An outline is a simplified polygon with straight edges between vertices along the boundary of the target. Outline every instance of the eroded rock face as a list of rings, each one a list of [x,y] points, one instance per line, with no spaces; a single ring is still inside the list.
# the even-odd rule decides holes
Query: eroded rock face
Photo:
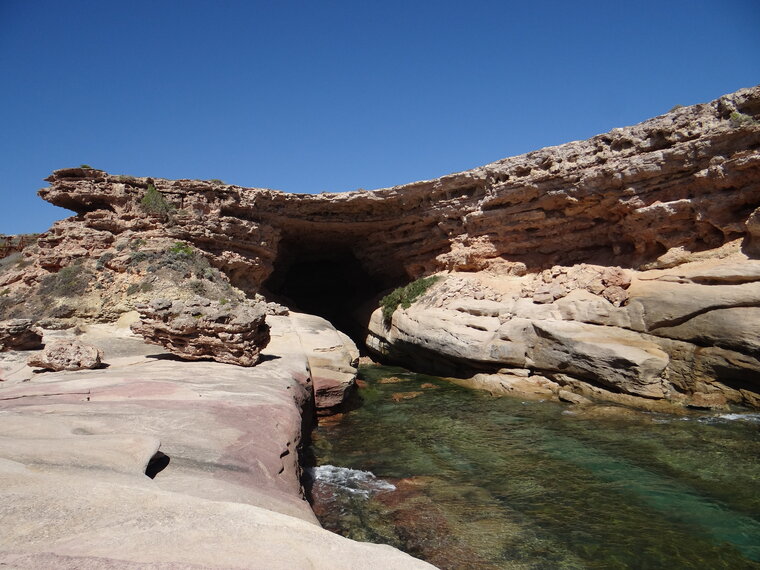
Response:
[[[35,368],[41,368],[53,371],[71,371],[97,368],[102,364],[103,353],[99,348],[76,340],[61,340],[46,346],[44,350],[30,357],[27,362],[28,366]]]
[[[385,322],[379,309],[372,315],[366,344],[375,354],[439,374],[464,374],[473,370],[521,369],[528,374],[518,382],[536,384],[536,390],[521,386],[522,393],[545,392],[545,378],[588,395],[625,402],[618,395],[673,400],[700,407],[707,401],[759,406],[760,399],[760,262],[737,253],[722,259],[694,262],[670,269],[626,272],[614,285],[626,293],[622,305],[609,299],[602,281],[595,287],[595,280],[567,279],[568,275],[595,275],[604,273],[623,275],[615,268],[592,267],[554,268],[543,274],[494,279],[486,274],[450,275],[408,309],[397,309],[390,323]],[[549,299],[536,299],[536,286],[551,290],[562,284],[564,295]]]
[[[99,170],[74,168],[55,171],[39,195],[52,203],[79,214],[57,224],[24,253],[23,262],[0,272],[0,285],[10,291],[0,302],[0,313],[14,311],[36,292],[50,290],[58,296],[50,317],[109,319],[137,304],[130,295],[143,296],[173,280],[239,302],[259,292],[278,294],[305,305],[292,295],[324,295],[337,283],[364,283],[356,300],[346,288],[346,313],[387,288],[433,272],[464,272],[482,277],[477,286],[449,292],[459,301],[397,311],[390,329],[373,319],[369,343],[379,354],[403,355],[416,363],[522,369],[577,390],[580,384],[630,397],[667,398],[720,391],[732,402],[758,403],[757,277],[751,263],[760,253],[760,85],[591,138],[512,157],[465,172],[391,188],[335,194],[303,195],[240,187],[215,181],[169,180],[112,175]],[[188,333],[166,332],[167,345],[203,345],[202,334],[180,319]],[[166,204],[159,212],[146,209],[143,198],[156,190]],[[90,305],[72,303],[71,289],[90,295]],[[89,276],[89,282],[71,285],[67,272]],[[749,120],[731,121],[732,112],[746,115]],[[344,303],[341,291],[330,303]]]
[[[17,350],[34,350],[42,347],[42,331],[36,327],[33,326],[33,322],[29,319],[13,319],[0,322],[0,351]]]
[[[258,305],[227,307],[217,302],[201,299],[186,302],[157,299],[148,304],[138,306],[141,320],[131,326],[134,332],[144,337],[146,341],[162,346],[170,352],[189,360],[213,359],[218,362],[243,366],[253,366],[258,362],[261,349],[269,343],[269,328],[265,321],[266,307]]]
[[[39,267],[62,267],[79,257],[98,255],[126,232],[183,239],[199,248],[240,287],[254,292],[276,271],[286,275],[288,267],[304,260],[358,260],[369,276],[388,284],[444,269],[471,271],[490,268],[508,273],[524,267],[532,271],[584,262],[633,268],[652,263],[672,249],[691,252],[717,247],[746,235],[749,216],[760,204],[760,126],[747,122],[737,126],[729,118],[734,111],[760,118],[760,86],[722,97],[714,102],[682,108],[632,127],[620,128],[596,137],[509,158],[469,171],[387,189],[336,194],[301,195],[194,180],[170,180],[117,176],[93,169],[57,170],[39,195],[53,204],[76,211],[80,217],[59,223],[39,240]],[[140,203],[149,185],[154,185],[175,209],[168,219],[145,212]],[[680,263],[676,258],[659,262]]]

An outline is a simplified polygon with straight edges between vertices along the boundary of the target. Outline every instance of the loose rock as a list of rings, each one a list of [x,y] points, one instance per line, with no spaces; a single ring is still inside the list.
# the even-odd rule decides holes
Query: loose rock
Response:
[[[253,366],[258,362],[261,349],[269,342],[269,328],[265,321],[266,309],[260,305],[229,307],[204,299],[198,298],[188,302],[157,299],[148,304],[136,307],[142,319],[131,326],[133,332],[142,335],[147,342],[162,346],[170,352],[186,359],[193,360],[212,359],[219,362],[244,366]]]
[[[99,348],[76,340],[65,340],[55,342],[48,346],[41,352],[30,357],[27,362],[28,366],[35,368],[41,368],[54,371],[71,371],[97,368],[102,364],[103,353]]]

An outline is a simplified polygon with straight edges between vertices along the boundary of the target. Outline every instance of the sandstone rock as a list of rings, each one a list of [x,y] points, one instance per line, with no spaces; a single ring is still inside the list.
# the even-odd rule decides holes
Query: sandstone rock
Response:
[[[359,351],[351,339],[339,331],[328,321],[318,316],[292,312],[291,317],[301,345],[307,356],[310,375],[313,382],[315,404],[318,415],[326,415],[336,412],[346,401],[354,390],[359,356]]]
[[[336,262],[354,256],[369,274],[391,282],[449,269],[481,271],[515,268],[514,275],[530,270],[593,262],[619,267],[586,283],[590,291],[599,293],[598,285],[626,287],[625,267],[637,267],[655,260],[669,250],[686,252],[679,264],[706,248],[716,248],[746,233],[754,236],[757,218],[746,214],[760,207],[757,182],[760,170],[756,147],[760,140],[760,127],[734,128],[723,114],[728,101],[751,114],[760,100],[760,87],[750,88],[689,109],[689,113],[663,116],[613,132],[499,161],[469,171],[377,191],[311,195],[296,195],[264,189],[250,189],[199,181],[121,177],[98,171],[67,169],[54,172],[40,196],[54,204],[76,211],[81,217],[55,227],[39,241],[40,252],[34,267],[61,267],[71,259],[109,248],[116,234],[127,232],[161,234],[196,245],[238,286],[253,293],[269,278],[281,256],[307,255],[313,250]],[[140,203],[148,184],[153,184],[169,203],[183,205],[177,223],[163,226],[141,210]]]
[[[559,390],[557,394],[560,400],[561,401],[577,405],[587,405],[592,403],[592,401],[585,397],[576,393],[565,390]]]
[[[265,309],[259,306],[223,306],[219,303],[201,299],[186,302],[157,299],[146,305],[137,306],[141,320],[131,326],[134,332],[144,337],[148,342],[162,346],[172,353],[190,360],[212,359],[219,362],[244,366],[253,366],[258,362],[261,349],[269,342],[269,328],[265,321],[266,314]]]
[[[727,398],[722,393],[696,393],[691,396],[687,402],[688,407],[702,409],[727,409]]]
[[[401,392],[393,393],[391,397],[392,401],[396,403],[406,400],[413,399],[423,394],[423,392],[419,391],[413,391],[411,392]]]
[[[99,348],[74,340],[61,340],[48,345],[43,351],[30,357],[27,362],[28,366],[56,371],[71,371],[97,368],[102,364],[103,353]]]
[[[557,384],[540,375],[528,375],[529,371],[525,370],[515,374],[501,372],[497,374],[477,374],[468,380],[455,380],[456,383],[468,387],[487,391],[493,395],[506,395],[531,400],[544,400],[552,398],[558,390]]]
[[[529,353],[534,366],[541,370],[559,371],[591,380],[629,394],[658,398],[664,397],[663,374],[669,363],[668,355],[654,343],[647,341],[635,333],[616,328],[559,321],[537,321],[532,323],[537,335],[537,342]]]
[[[463,278],[450,279],[421,304],[397,312],[390,326],[372,319],[368,344],[376,354],[392,355],[429,368],[471,374],[473,369],[525,368],[545,374],[560,374],[565,363],[579,379],[649,398],[718,388],[732,401],[752,401],[754,392],[756,327],[738,311],[760,306],[756,243],[760,200],[760,127],[749,125],[738,130],[725,116],[728,108],[755,116],[760,104],[760,86],[593,138],[506,159],[465,172],[382,190],[307,196],[200,181],[123,177],[85,168],[55,171],[40,195],[51,203],[74,210],[79,216],[55,224],[24,257],[29,265],[2,276],[0,284],[8,284],[15,299],[32,298],[46,277],[73,263],[100,261],[102,269],[86,289],[93,298],[90,305],[72,304],[65,310],[89,318],[114,318],[132,308],[124,296],[131,286],[143,287],[130,264],[134,245],[144,240],[193,245],[215,270],[250,295],[265,290],[275,293],[293,277],[288,269],[313,258],[337,268],[352,266],[383,288],[446,269],[481,273],[480,287]],[[329,343],[324,366],[314,357],[315,378],[324,378],[324,401],[341,399],[352,378],[341,342]],[[151,184],[179,211],[166,223],[145,213],[139,203]],[[564,321],[591,327],[591,341],[551,323]],[[17,311],[20,303],[4,303],[0,310]],[[729,322],[733,317],[739,330],[731,336]],[[462,300],[457,309],[449,303],[454,297]],[[379,291],[362,291],[368,300]],[[708,387],[708,370],[716,375]]]
[[[14,319],[0,322],[0,351],[17,350],[34,350],[42,347],[42,331],[34,326],[31,320],[27,319]]]
[[[0,510],[5,528],[0,535],[0,565],[16,568],[325,568],[411,569],[433,567],[388,546],[355,542],[321,529],[302,493],[298,452],[311,401],[306,358],[288,316],[273,316],[272,343],[264,350],[271,356],[252,369],[223,364],[148,358],[156,351],[124,332],[97,342],[122,346],[122,357],[103,370],[46,374],[44,380],[0,385]],[[170,462],[150,480],[145,470],[159,446]]]

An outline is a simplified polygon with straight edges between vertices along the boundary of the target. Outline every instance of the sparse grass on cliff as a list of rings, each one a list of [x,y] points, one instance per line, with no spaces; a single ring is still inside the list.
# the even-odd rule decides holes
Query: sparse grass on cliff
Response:
[[[154,216],[167,217],[171,214],[174,208],[164,197],[161,192],[157,190],[153,184],[149,184],[143,197],[140,203],[141,208],[147,213]]]
[[[732,112],[729,119],[733,126],[737,127],[744,126],[753,126],[758,124],[758,121],[751,116],[740,112]]]
[[[432,276],[418,279],[402,287],[396,289],[381,299],[380,304],[383,316],[386,323],[390,322],[393,314],[400,304],[404,308],[409,308],[413,302],[423,294],[434,284],[440,280],[440,276]]]

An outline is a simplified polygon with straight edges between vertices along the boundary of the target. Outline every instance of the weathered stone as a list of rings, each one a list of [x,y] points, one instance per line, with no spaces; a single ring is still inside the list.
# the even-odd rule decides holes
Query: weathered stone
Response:
[[[29,319],[13,319],[0,322],[0,351],[17,350],[34,350],[42,347],[42,331],[33,326],[33,322]]]
[[[668,355],[655,344],[647,341],[635,333],[617,328],[559,321],[537,321],[532,323],[537,335],[537,342],[528,353],[536,369],[563,372],[593,381],[633,395],[658,398],[664,397],[663,374],[669,363]]]
[[[355,386],[359,351],[351,339],[339,331],[328,321],[318,316],[299,313],[290,313],[303,350],[307,355],[310,373],[313,384],[315,406],[319,415],[333,414],[349,397]]]
[[[592,401],[585,397],[579,394],[574,393],[567,390],[559,390],[557,394],[559,399],[561,401],[577,405],[587,405],[592,403]]]
[[[102,363],[103,353],[99,348],[76,340],[61,340],[46,346],[44,350],[30,357],[27,362],[28,366],[36,368],[41,368],[54,371],[71,371],[98,368]]]
[[[723,409],[727,408],[727,398],[723,394],[716,392],[712,393],[694,393],[689,399],[687,403],[689,407],[701,409]]]
[[[132,330],[145,338],[148,342],[162,346],[170,352],[189,360],[212,359],[219,362],[244,366],[253,366],[258,362],[261,349],[269,342],[269,328],[265,321],[266,311],[264,307],[256,305],[224,306],[217,302],[201,299],[186,302],[157,299],[148,304],[138,306],[141,320],[131,325]]]

